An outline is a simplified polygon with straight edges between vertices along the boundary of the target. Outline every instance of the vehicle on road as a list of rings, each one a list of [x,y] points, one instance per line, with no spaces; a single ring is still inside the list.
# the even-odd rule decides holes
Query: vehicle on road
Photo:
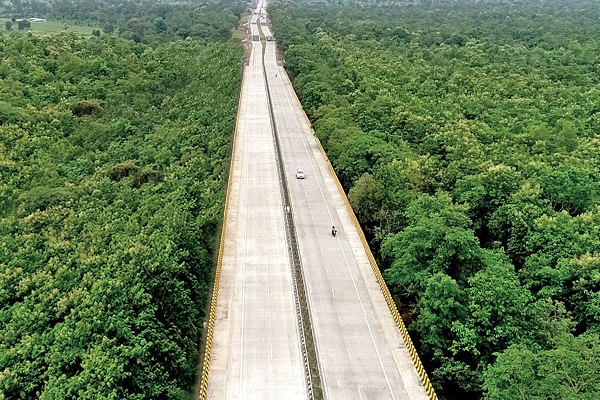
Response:
[[[305,173],[303,169],[299,168],[298,167],[296,174],[296,178],[299,179],[305,179]]]

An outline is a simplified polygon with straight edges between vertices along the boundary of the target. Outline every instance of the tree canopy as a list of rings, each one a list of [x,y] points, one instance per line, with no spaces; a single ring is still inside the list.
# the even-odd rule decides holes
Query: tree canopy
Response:
[[[81,38],[71,34],[38,37],[11,33],[0,35],[0,199],[0,399],[189,399],[195,379],[205,306],[210,285],[217,231],[221,221],[230,142],[241,81],[242,46],[231,43],[205,43],[195,40],[184,40],[151,46],[112,36]]]
[[[169,2],[158,2],[150,0],[92,0],[84,1],[62,0],[33,0],[27,1],[11,0],[0,5],[0,9],[3,14],[19,18],[40,17],[53,20],[70,21],[102,27],[104,34],[115,34],[121,37],[143,43],[156,44],[190,37],[208,42],[229,40],[233,29],[238,28],[240,19],[246,8],[248,2],[229,0],[198,2],[187,1]]]

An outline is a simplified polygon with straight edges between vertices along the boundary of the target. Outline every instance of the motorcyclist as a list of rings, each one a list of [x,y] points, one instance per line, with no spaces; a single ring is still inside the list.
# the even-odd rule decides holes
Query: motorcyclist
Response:
[[[337,235],[337,231],[335,227],[336,226],[332,226],[332,235],[335,236]]]

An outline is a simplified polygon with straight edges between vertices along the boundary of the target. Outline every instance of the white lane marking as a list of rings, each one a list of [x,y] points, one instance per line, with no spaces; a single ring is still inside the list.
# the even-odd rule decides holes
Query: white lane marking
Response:
[[[267,300],[271,300],[271,281],[269,273],[269,264],[267,261]]]
[[[349,348],[346,348],[348,355],[349,359],[352,360],[352,356]]]
[[[324,254],[323,250],[321,247],[319,248],[322,255]]]
[[[335,293],[333,287],[331,287],[331,289],[332,295],[334,299],[336,298]]]
[[[340,321],[340,325],[343,329],[343,325],[344,326],[342,321],[341,316],[338,315],[339,323]]]
[[[377,356],[379,362],[387,384],[388,388],[393,399],[396,400],[390,383],[389,378],[385,369],[383,363],[379,350],[375,341],[371,326],[367,317],[367,316],[362,299],[358,291],[356,281],[349,265],[347,257],[342,245],[341,240],[338,235],[337,239],[344,258],[347,269],[350,276],[362,311],[363,317],[366,323],[372,343],[375,349]]]
[[[269,266],[268,257],[266,263],[267,282],[267,300],[270,300],[270,270]],[[266,237],[266,234],[265,235]]]

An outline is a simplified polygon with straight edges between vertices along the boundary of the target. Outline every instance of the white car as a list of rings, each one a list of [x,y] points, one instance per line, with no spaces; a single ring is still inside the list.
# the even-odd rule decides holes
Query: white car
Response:
[[[299,179],[305,179],[305,173],[303,169],[299,168],[298,167],[296,174],[296,178]]]

